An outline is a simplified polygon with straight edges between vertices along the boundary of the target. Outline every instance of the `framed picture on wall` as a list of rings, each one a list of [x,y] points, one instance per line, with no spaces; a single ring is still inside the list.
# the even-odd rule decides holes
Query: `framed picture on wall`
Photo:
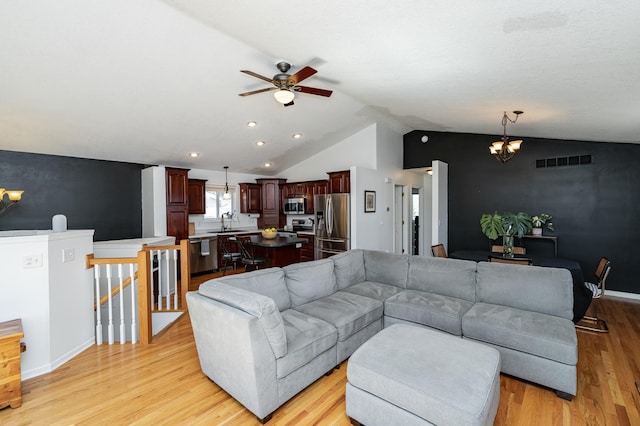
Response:
[[[364,195],[365,193],[364,208],[364,212],[367,213],[375,212],[376,210],[376,192],[374,191],[369,191],[365,190]]]

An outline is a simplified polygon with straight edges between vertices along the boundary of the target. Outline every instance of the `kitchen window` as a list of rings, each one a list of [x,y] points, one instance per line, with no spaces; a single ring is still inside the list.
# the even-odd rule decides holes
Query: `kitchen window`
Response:
[[[227,199],[224,198],[225,190],[225,186],[213,185],[207,185],[205,195],[206,208],[204,217],[207,219],[220,219],[222,215],[227,213],[232,214],[236,210],[235,205],[235,187],[231,186],[228,187],[228,191],[231,197]]]

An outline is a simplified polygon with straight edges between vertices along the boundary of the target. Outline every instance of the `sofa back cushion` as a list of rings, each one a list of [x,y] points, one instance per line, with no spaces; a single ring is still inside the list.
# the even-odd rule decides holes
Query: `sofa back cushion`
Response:
[[[401,288],[406,288],[408,272],[408,256],[376,251],[364,250],[364,260],[366,280],[392,285]]]
[[[476,300],[476,262],[456,259],[421,256],[411,256],[409,259],[409,272],[407,285],[407,289],[418,290],[461,299],[473,302]]]
[[[214,280],[210,280],[202,284],[199,288],[198,293],[216,301],[240,310],[256,318],[259,324],[264,331],[268,341],[276,358],[280,358],[287,354],[287,342],[284,324],[280,312],[273,299],[258,293],[249,291]],[[224,324],[212,324],[212,326],[224,326]]]
[[[283,311],[291,307],[291,302],[288,289],[285,282],[284,271],[280,268],[267,268],[269,269],[258,270],[246,273],[227,276],[214,280],[242,289],[261,294],[274,300],[279,310]]]
[[[505,306],[553,315],[571,320],[573,316],[573,284],[572,277],[569,271],[565,269],[531,266],[512,265],[489,262],[480,262],[477,267],[477,301]]]
[[[285,280],[290,296],[292,308],[330,295],[337,291],[336,279],[333,271],[334,265],[330,258],[314,261],[292,264],[284,267]]]
[[[334,255],[330,258],[334,264],[334,273],[339,291],[348,287],[362,282],[366,280],[364,262],[363,250],[359,249],[354,249]]]

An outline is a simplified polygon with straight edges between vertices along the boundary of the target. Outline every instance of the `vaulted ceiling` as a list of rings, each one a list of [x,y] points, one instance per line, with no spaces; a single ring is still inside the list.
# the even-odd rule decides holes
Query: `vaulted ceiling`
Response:
[[[640,1],[628,0],[609,2],[576,0],[535,2],[450,0],[279,2],[260,0],[229,1],[193,0],[25,0],[0,3],[0,149],[216,170],[226,165],[233,171],[273,175],[374,122],[384,122],[401,133],[416,129],[501,135],[502,111],[522,110],[526,113],[508,129],[510,135],[595,141],[640,143],[640,25]],[[286,108],[276,102],[271,91],[241,98],[239,93],[268,87],[268,83],[240,72],[243,68],[270,77],[278,72],[274,64],[283,59],[293,64],[292,73],[308,64],[319,72],[303,84],[334,91],[330,98],[298,93],[294,105]],[[189,158],[188,152],[200,152],[199,158]],[[248,128],[248,121],[257,121],[257,126]]]

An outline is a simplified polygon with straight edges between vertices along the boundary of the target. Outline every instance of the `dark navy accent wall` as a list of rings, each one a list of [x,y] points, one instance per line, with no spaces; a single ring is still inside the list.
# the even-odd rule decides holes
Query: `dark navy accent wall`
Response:
[[[489,242],[480,229],[479,220],[482,213],[496,211],[523,211],[532,215],[545,212],[552,215],[558,238],[558,256],[579,261],[586,279],[592,281],[597,262],[604,255],[612,261],[612,270],[606,285],[609,289],[640,294],[640,225],[640,145],[531,138],[524,137],[521,151],[509,162],[503,165],[489,154],[488,146],[500,136],[426,131],[414,131],[404,135],[404,169],[428,166],[435,159],[449,163],[449,252],[466,249],[487,250]],[[536,168],[536,160],[589,154],[592,156],[592,164]],[[552,256],[551,243],[547,246],[541,241],[531,247],[538,253],[547,250]],[[428,142],[421,143],[421,135],[429,135]],[[526,244],[529,248],[533,244],[527,240]]]
[[[8,151],[0,151],[0,186],[9,189],[23,189],[25,192],[19,204],[0,217],[0,230],[51,229],[52,216],[59,213],[66,215],[69,229],[95,229],[94,241],[142,237],[141,171],[145,166],[137,164],[85,159]]]

